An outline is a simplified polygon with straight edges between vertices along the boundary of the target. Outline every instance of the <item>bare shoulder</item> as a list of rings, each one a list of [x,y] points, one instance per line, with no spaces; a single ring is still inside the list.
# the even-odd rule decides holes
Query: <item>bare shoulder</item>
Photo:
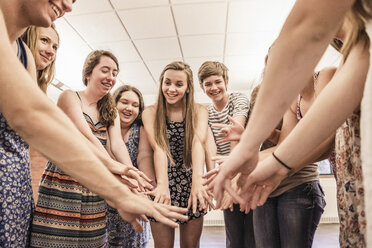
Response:
[[[150,115],[154,115],[156,111],[156,107],[155,105],[151,105],[146,107],[145,108],[142,114],[143,115],[149,116]]]
[[[195,105],[195,109],[197,112],[198,113],[200,111],[206,113],[204,112],[208,113],[206,106],[202,105],[203,104],[196,103]]]
[[[156,113],[156,109],[155,105],[151,105],[147,107],[146,107],[143,112],[142,114],[142,118],[144,125],[145,125],[150,122],[153,122],[155,118]]]
[[[63,99],[66,98],[77,97],[76,92],[69,89],[68,89],[66,90],[65,90],[61,93],[59,97],[60,99],[63,98]]]
[[[196,112],[195,113],[198,120],[208,120],[208,112],[206,107],[201,104],[195,104],[195,107],[194,108]]]
[[[319,72],[319,74],[317,80],[316,88],[315,88],[318,93],[330,82],[334,75],[337,70],[337,68],[335,67],[327,67],[323,69]]]
[[[78,100],[78,96],[77,96],[76,92],[68,89],[68,90],[63,91],[59,96],[58,101],[58,105],[68,102],[78,101],[76,100]]]
[[[336,71],[337,69],[337,67],[327,67],[323,69],[319,72],[319,77],[332,77]]]

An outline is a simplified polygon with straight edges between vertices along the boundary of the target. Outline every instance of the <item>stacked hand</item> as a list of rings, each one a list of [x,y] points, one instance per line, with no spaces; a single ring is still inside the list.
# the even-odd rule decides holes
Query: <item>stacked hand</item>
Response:
[[[222,165],[212,170],[203,176],[208,179],[205,183],[208,187],[206,188],[212,192],[216,201],[216,207],[220,209],[225,190],[235,199],[240,199],[236,191],[232,188],[231,181],[240,172],[240,176],[237,182],[237,186],[243,185],[244,182],[255,167],[257,163],[258,159],[258,152],[246,151],[245,154],[240,157],[232,157],[232,155],[229,156]],[[238,146],[233,150],[238,149]]]
[[[155,197],[154,200],[155,203],[159,203],[169,205],[171,204],[170,194],[168,184],[166,183],[158,183],[156,187],[152,191],[146,192],[147,195],[151,195]]]
[[[129,187],[132,188],[138,188],[138,190],[143,192],[147,190],[151,190],[154,188],[153,187],[150,183],[152,182],[143,172],[132,166],[125,165],[117,162],[115,160],[115,166],[111,166],[109,169],[113,174],[118,175],[120,180]]]
[[[250,209],[254,209],[258,206],[263,205],[272,191],[275,190],[283,179],[288,176],[288,170],[282,166],[271,156],[262,161],[254,169],[256,158],[253,153],[245,160],[246,162],[238,170],[234,171],[228,168],[227,168],[229,160],[225,160],[227,161],[219,167],[211,171],[203,176],[209,179],[205,183],[212,192],[217,202],[217,208],[226,209],[229,198],[226,194],[229,194],[233,200],[240,204],[241,211],[248,213]],[[240,172],[236,185],[232,184],[232,177]]]
[[[138,218],[141,217],[147,222],[147,218],[143,216],[150,216],[154,218],[158,221],[171,227],[174,228],[178,227],[178,224],[174,221],[177,219],[185,222],[188,218],[185,214],[188,212],[187,208],[182,208],[163,204],[157,203],[142,197],[140,197],[134,194],[129,194],[125,199],[115,203],[112,203],[113,207],[117,209],[122,218],[131,224],[136,232],[140,233],[144,230]]]
[[[193,179],[192,184],[191,190],[188,202],[188,209],[192,208],[194,214],[195,214],[197,209],[198,203],[199,201],[199,211],[202,211],[207,212],[208,210],[215,209],[215,207],[213,203],[213,199],[212,195],[208,192],[205,186],[203,186],[202,178],[195,178],[197,179]]]

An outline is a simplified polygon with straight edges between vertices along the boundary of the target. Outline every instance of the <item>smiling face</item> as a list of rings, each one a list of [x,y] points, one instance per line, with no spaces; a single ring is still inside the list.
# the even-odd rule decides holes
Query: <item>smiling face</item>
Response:
[[[223,78],[223,76],[212,75],[204,79],[202,83],[202,87],[204,91],[207,95],[213,102],[218,102],[223,100],[227,95],[227,90],[226,86],[227,86]]]
[[[26,26],[33,25],[37,26],[48,27],[58,18],[62,17],[66,12],[70,12],[72,9],[72,3],[76,1],[73,0],[20,0],[21,4],[20,10],[22,11],[21,16],[24,16],[26,22]]]
[[[52,27],[46,28],[39,27],[37,30],[38,30],[38,39],[36,43],[36,55],[35,59],[36,65],[37,70],[42,70],[46,68],[48,66],[54,61],[56,57],[56,53],[59,45],[59,40],[58,36],[56,32]]]
[[[93,69],[91,73],[91,74],[86,77],[87,87],[90,88],[94,88],[94,90],[99,91],[102,95],[106,95],[112,88],[115,84],[116,82],[116,78],[118,73],[118,69],[117,65],[114,60],[107,56],[102,56],[100,57],[99,62]]]
[[[122,93],[120,98],[117,103],[116,107],[117,107],[121,123],[121,125],[127,126],[131,126],[133,123],[137,118],[139,114],[140,105],[140,101],[138,96],[135,92],[131,91],[126,91]]]
[[[164,74],[164,78],[162,82],[162,90],[163,96],[164,96],[167,103],[171,105],[179,103],[183,98],[184,97],[187,90],[187,77],[186,73],[182,71],[169,69]]]

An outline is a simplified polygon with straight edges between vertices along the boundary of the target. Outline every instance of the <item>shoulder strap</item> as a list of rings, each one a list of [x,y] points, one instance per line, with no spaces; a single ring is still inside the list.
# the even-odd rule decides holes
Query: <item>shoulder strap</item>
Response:
[[[80,101],[81,101],[81,98],[78,92],[76,90],[75,94],[76,93]]]

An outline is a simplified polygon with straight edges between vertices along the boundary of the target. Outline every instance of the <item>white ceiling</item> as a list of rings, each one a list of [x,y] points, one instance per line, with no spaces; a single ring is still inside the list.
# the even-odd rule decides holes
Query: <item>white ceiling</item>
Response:
[[[61,42],[56,64],[57,68],[55,84],[61,89],[50,86],[47,94],[56,100],[62,89],[70,88],[74,90],[82,90],[81,72],[84,60],[88,53],[94,49],[107,49],[111,51],[118,57],[120,64],[119,79],[116,86],[124,84],[130,84],[139,88],[144,95],[146,104],[151,104],[155,101],[158,86],[157,81],[162,69],[169,63],[176,60],[181,60],[189,64],[193,70],[197,101],[205,103],[209,100],[202,92],[196,77],[199,66],[206,60],[215,60],[225,63],[229,69],[229,90],[249,93],[254,85],[259,81],[264,59],[268,48],[276,37],[295,0],[141,0],[78,0],[73,6],[73,11],[67,14],[56,22]],[[339,57],[335,51],[329,49],[318,67],[337,64]]]

